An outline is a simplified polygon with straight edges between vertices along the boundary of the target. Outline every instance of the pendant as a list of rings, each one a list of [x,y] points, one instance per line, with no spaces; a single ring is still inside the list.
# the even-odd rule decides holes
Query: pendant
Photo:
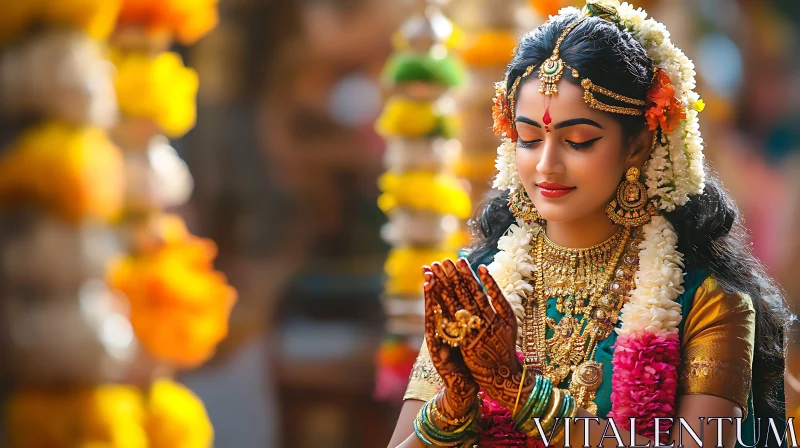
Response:
[[[587,360],[580,364],[573,373],[569,387],[570,394],[574,397],[578,405],[596,416],[598,408],[594,400],[597,392],[602,382],[603,373],[601,363],[591,360]]]

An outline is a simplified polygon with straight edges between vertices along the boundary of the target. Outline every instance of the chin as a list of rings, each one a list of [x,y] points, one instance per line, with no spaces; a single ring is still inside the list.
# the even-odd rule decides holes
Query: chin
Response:
[[[575,212],[571,212],[566,210],[557,210],[550,207],[545,208],[547,209],[537,209],[544,220],[550,222],[566,222],[574,220],[580,218],[580,216],[576,216]]]

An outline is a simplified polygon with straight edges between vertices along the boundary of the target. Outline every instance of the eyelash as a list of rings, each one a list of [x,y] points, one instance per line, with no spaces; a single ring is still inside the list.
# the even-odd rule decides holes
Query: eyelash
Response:
[[[570,146],[571,147],[576,150],[582,150],[590,148],[594,143],[602,138],[603,137],[599,137],[578,143],[569,141],[566,141]]]
[[[589,148],[596,142],[603,137],[598,137],[593,139],[578,143],[569,141],[567,139],[566,143],[572,148],[576,150],[584,150]],[[541,139],[530,141],[526,141],[519,139],[517,144],[522,148],[528,149],[533,147],[534,144],[542,142]]]

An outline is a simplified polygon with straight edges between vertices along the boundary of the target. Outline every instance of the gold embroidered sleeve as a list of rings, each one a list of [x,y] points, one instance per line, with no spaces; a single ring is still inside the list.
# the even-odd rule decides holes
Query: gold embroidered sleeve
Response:
[[[680,379],[680,391],[684,394],[706,394],[728,399],[741,407],[746,418],[747,414],[747,403],[752,377],[752,368],[755,333],[755,311],[750,297],[746,294],[726,294],[720,287],[714,277],[710,276],[698,289],[695,295],[693,306],[686,317],[682,345],[682,361]]]
[[[414,399],[423,401],[427,401],[435,396],[443,385],[441,378],[435,368],[430,358],[426,342],[423,341],[421,349],[413,366],[406,392],[403,399],[405,400]]]

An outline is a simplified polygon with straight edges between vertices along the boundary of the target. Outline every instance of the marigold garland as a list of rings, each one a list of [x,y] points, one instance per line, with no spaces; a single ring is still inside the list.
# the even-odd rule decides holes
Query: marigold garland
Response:
[[[120,27],[131,26],[143,26],[150,34],[167,33],[174,36],[179,42],[185,45],[190,45],[214,28],[218,24],[219,16],[217,8],[218,0],[123,0],[119,21]]]
[[[134,117],[143,117],[152,119],[159,125],[166,135],[172,138],[181,137],[194,126],[196,118],[196,98],[198,87],[198,77],[196,71],[183,65],[182,59],[177,53],[165,52],[154,56],[144,53],[128,53],[114,52],[112,59],[119,71],[115,84],[119,106],[122,113]]]
[[[166,216],[173,225],[167,226],[172,233],[165,236],[164,245],[137,255],[131,255],[114,261],[109,267],[109,283],[127,296],[131,304],[131,323],[138,338],[144,347],[155,356],[183,368],[196,367],[213,355],[216,345],[227,335],[229,314],[236,299],[236,290],[230,286],[222,273],[213,270],[212,262],[216,254],[216,246],[212,240],[191,236],[178,216]]]
[[[513,55],[513,51],[517,44],[517,39],[511,32],[507,31],[486,30],[480,33],[467,44],[466,48],[461,51],[460,55],[462,59],[466,64],[477,67],[503,67],[507,65],[508,61]]]
[[[147,415],[145,427],[150,444],[149,448],[209,448],[213,446],[214,431],[204,405],[193,392],[181,384],[165,379],[157,381],[151,386],[147,403]]]
[[[379,179],[379,186],[383,193],[378,200],[378,206],[385,213],[389,213],[396,207],[408,207],[419,210],[426,210],[443,214],[451,214],[463,219],[469,217],[471,210],[471,201],[458,179],[450,175],[419,171],[415,171],[398,175],[391,172],[383,174]]]
[[[146,393],[134,386],[120,385],[106,385],[68,390],[24,389],[14,393],[6,404],[5,417],[8,434],[9,448],[34,448],[38,447],[57,448],[91,447],[118,448],[210,448],[213,444],[213,428],[202,403],[187,387],[169,380],[157,380]]]
[[[13,393],[6,404],[5,415],[9,448],[31,448],[35,447],[68,448],[79,446],[99,446],[117,448],[148,448],[147,434],[144,427],[145,417],[144,402],[140,392],[132,386],[106,385],[94,388],[63,391],[38,389],[23,389]]]
[[[421,267],[446,258],[451,258],[455,255],[453,251],[435,248],[416,248],[406,247],[391,250],[384,266],[384,270],[388,277],[385,288],[386,294],[409,295],[420,295],[422,286]]]
[[[385,137],[399,136],[408,137],[419,137],[433,134],[439,125],[439,117],[432,103],[416,101],[398,97],[392,97],[387,102],[383,112],[377,121],[376,126],[378,133]]]
[[[103,40],[107,38],[113,30],[117,20],[122,0],[12,0],[3,4],[3,12],[0,16],[0,41],[13,39],[23,33],[30,27],[38,23],[61,25],[82,30],[96,39]]]
[[[58,122],[48,122],[28,130],[13,144],[0,155],[0,201],[8,204],[28,200],[36,202],[52,213],[71,222],[89,219],[108,221],[117,217],[122,210],[124,187],[124,169],[122,152],[111,142],[103,129],[95,127],[77,127]]]

